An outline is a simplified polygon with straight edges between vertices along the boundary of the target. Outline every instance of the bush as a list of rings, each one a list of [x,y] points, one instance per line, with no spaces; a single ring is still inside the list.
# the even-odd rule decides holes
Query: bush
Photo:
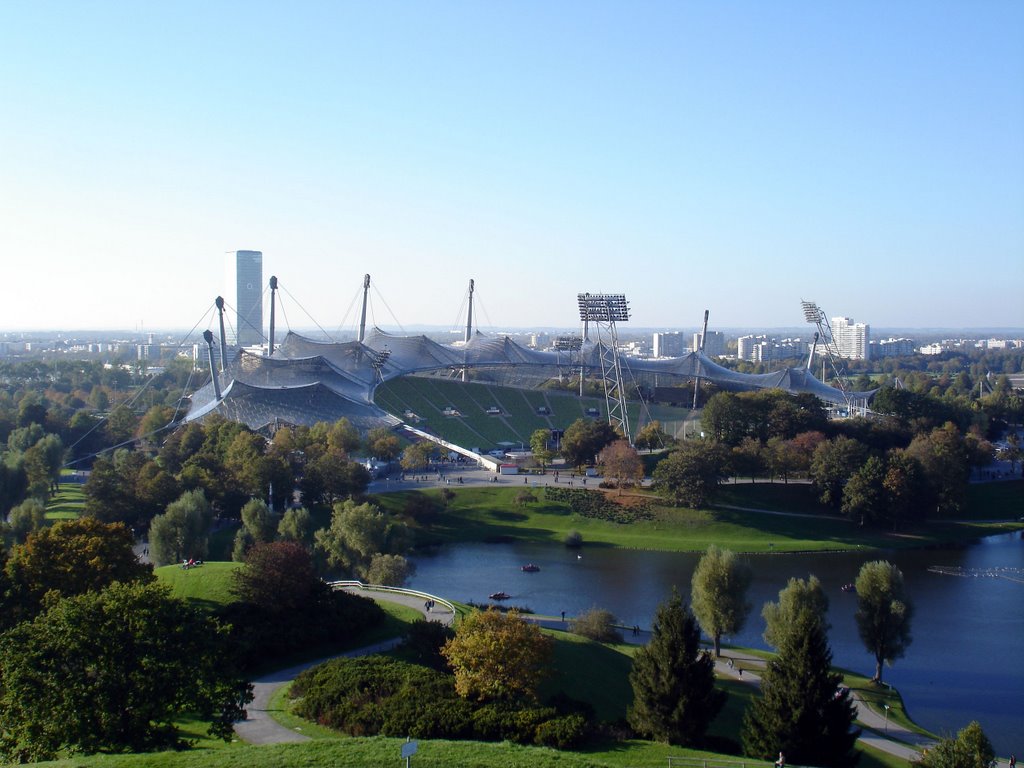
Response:
[[[582,745],[586,741],[589,731],[586,718],[578,714],[572,714],[553,718],[539,724],[536,729],[534,742],[538,745],[552,747],[563,750],[576,748]]]
[[[649,520],[654,518],[652,505],[648,502],[626,506],[601,492],[577,488],[549,487],[545,488],[546,500],[566,503],[573,512],[587,518],[606,520],[620,524],[626,524],[640,520]]]
[[[583,536],[579,531],[571,530],[565,536],[563,541],[565,546],[569,548],[580,548],[583,544]]]
[[[623,642],[623,637],[620,631],[615,627],[616,617],[605,609],[592,608],[591,610],[579,616],[571,622],[570,627],[572,632],[595,641],[608,643],[613,642]]]
[[[447,672],[449,668],[447,662],[440,652],[442,646],[455,635],[454,630],[436,621],[418,620],[412,623],[402,646],[411,660],[417,663],[442,672]]]

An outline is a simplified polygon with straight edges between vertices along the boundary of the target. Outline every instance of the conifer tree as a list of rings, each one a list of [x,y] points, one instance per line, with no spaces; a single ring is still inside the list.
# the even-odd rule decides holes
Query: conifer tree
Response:
[[[726,693],[714,689],[714,662],[709,654],[699,651],[700,630],[694,617],[677,592],[657,609],[651,642],[636,653],[629,679],[634,692],[634,701],[629,711],[629,724],[639,733],[656,740],[678,745],[690,745],[700,740],[725,703]]]
[[[818,615],[810,609],[801,612],[795,619],[792,631],[783,634],[777,656],[768,662],[761,683],[761,696],[754,700],[745,714],[742,738],[744,750],[751,757],[770,759],[783,751],[789,763],[805,765],[847,767],[857,762],[853,747],[860,729],[850,730],[855,718],[855,708],[848,689],[840,689],[842,675],[831,670],[832,657],[823,623]]]

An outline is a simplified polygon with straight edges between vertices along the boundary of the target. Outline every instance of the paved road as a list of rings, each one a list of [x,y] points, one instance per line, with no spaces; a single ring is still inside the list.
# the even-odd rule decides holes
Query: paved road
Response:
[[[302,671],[332,658],[361,656],[384,652],[396,646],[401,641],[396,638],[334,656],[318,659],[272,673],[253,681],[254,699],[247,708],[247,719],[236,723],[234,729],[239,738],[251,744],[293,743],[307,741],[309,737],[282,725],[273,719],[270,701],[279,688],[292,680]],[[422,597],[367,589],[345,588],[350,592],[402,604],[420,611],[427,617],[450,626],[454,620],[452,612],[437,604],[428,614]]]

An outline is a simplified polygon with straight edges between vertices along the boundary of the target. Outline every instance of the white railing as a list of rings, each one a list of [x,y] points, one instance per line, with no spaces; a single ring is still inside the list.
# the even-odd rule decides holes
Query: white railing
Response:
[[[447,608],[455,615],[457,610],[452,603],[441,597],[417,590],[383,585],[368,585],[356,580],[337,580],[326,583],[334,589],[347,588],[356,588],[361,590],[385,592],[406,595],[427,600],[431,600]]]

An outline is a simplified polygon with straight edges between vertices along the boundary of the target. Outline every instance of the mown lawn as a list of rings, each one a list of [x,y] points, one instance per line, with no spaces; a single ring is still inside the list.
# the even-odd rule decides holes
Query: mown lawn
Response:
[[[191,603],[211,610],[234,601],[230,591],[232,584],[231,574],[240,567],[241,563],[216,561],[185,570],[179,565],[168,565],[153,570],[159,581],[170,586],[174,595],[185,599]]]
[[[59,486],[58,492],[51,497],[46,506],[46,519],[52,521],[76,519],[83,513],[85,502],[85,496],[80,483],[62,482]]]
[[[624,524],[580,516],[563,503],[546,500],[543,489],[536,490],[537,502],[517,506],[515,496],[523,489],[514,487],[494,488],[457,488],[454,499],[428,523],[413,522],[419,545],[471,542],[522,541],[562,543],[569,530],[581,532],[586,547],[603,546],[666,551],[703,551],[712,543],[740,552],[778,552],[868,549],[920,546],[946,539],[962,540],[997,533],[1002,527],[982,524],[955,527],[933,525],[916,533],[903,531],[898,536],[886,531],[860,528],[836,517],[801,517],[728,509],[696,510],[656,505],[653,519]],[[439,489],[378,495],[375,502],[396,513],[402,513],[410,494],[425,493],[440,501]],[[767,483],[736,487],[729,499],[747,502],[743,495],[771,487]],[[739,503],[735,506],[753,507],[753,503]],[[797,494],[794,489],[779,494]]]

